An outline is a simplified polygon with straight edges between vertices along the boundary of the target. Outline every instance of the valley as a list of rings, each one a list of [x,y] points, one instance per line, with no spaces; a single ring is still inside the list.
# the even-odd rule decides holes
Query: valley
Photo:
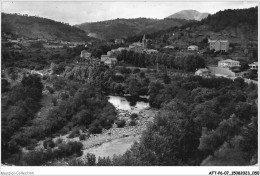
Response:
[[[258,144],[257,140],[258,128],[258,55],[257,6],[247,9],[225,10],[196,21],[192,19],[168,19],[158,20],[145,18],[127,19],[119,19],[72,26],[43,18],[14,14],[3,14],[2,18],[1,89],[1,117],[2,163],[6,165],[25,166],[198,166],[215,165],[242,166],[255,165],[258,161],[257,154]]]

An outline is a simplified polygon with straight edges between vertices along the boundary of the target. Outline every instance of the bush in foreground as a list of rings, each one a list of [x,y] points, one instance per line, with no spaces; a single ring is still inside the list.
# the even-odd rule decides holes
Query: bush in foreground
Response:
[[[118,128],[123,128],[125,126],[126,122],[123,118],[122,120],[118,120],[116,123]]]

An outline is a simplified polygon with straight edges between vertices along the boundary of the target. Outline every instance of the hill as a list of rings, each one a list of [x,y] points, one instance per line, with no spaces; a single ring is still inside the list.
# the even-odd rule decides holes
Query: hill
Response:
[[[180,19],[191,20],[195,20],[199,21],[205,18],[210,14],[208,13],[201,13],[195,10],[185,10],[178,12],[171,15],[165,18]]]
[[[37,17],[24,15],[2,13],[2,25],[1,23],[2,31],[2,35],[3,33],[17,37],[22,37],[30,39],[41,39],[54,40],[75,41],[87,41],[91,39],[91,38],[87,36],[85,32],[73,26],[63,23],[48,19],[44,18]]]
[[[137,35],[140,35],[152,33],[157,31],[166,29],[177,26],[178,27],[182,26],[188,22],[187,20],[179,19],[165,19],[161,20],[155,19],[139,18],[135,18],[137,19],[119,19],[97,22],[89,23],[85,23],[77,25],[75,26],[87,32],[89,36],[96,37],[94,38],[104,39],[109,40],[107,39],[125,38]]]
[[[215,14],[211,15],[204,19],[200,21],[193,21],[178,28],[172,28],[167,30],[161,31],[148,35],[147,34],[147,38],[155,39],[160,42],[167,43],[167,45],[171,45],[181,47],[181,46],[186,47],[193,44],[200,46],[204,44],[208,45],[208,38],[213,39],[222,39],[229,40],[233,44],[241,46],[242,48],[248,45],[257,45],[258,31],[258,14],[257,7],[246,9],[240,9],[220,11]]]

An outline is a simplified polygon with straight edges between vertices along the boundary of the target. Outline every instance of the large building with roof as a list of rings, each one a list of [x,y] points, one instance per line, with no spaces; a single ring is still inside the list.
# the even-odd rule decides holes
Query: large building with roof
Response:
[[[218,67],[224,68],[239,67],[240,67],[240,62],[238,61],[233,60],[229,59],[225,59],[227,60],[222,60],[218,62]]]
[[[250,64],[249,65],[250,69],[253,70],[258,70],[258,62],[254,62]]]
[[[209,46],[210,50],[215,49],[213,50],[218,51],[227,52],[229,49],[229,44],[230,44],[228,40],[210,40],[209,38]]]

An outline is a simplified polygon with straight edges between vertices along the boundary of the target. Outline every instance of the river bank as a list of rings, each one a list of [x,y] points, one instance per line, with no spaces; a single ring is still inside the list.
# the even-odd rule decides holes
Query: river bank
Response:
[[[107,130],[103,130],[101,134],[92,134],[85,140],[80,141],[79,137],[71,138],[67,138],[69,134],[57,137],[52,140],[56,141],[59,137],[66,143],[70,141],[79,141],[83,144],[82,152],[83,151],[82,156],[76,158],[84,160],[87,153],[91,153],[95,154],[97,158],[100,157],[111,157],[115,154],[123,154],[126,150],[130,148],[135,141],[139,142],[142,132],[146,129],[148,124],[153,122],[153,120],[158,110],[150,108],[145,109],[141,110],[137,110],[133,108],[130,110],[123,110],[117,108],[118,119],[126,119],[126,126],[122,128],[118,128],[114,123],[113,127]],[[138,117],[136,119],[137,124],[134,126],[129,126],[130,116],[133,113],[137,113]],[[68,163],[72,158],[70,157],[64,160],[52,162],[51,166],[52,165],[68,165]],[[83,132],[82,132],[82,134],[88,134]]]

